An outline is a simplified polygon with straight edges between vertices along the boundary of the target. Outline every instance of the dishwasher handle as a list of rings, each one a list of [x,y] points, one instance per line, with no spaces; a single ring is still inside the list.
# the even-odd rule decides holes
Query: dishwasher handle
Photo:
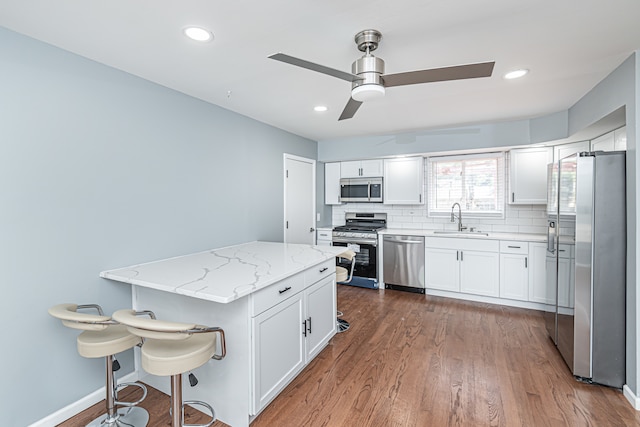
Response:
[[[384,235],[383,241],[386,242],[394,243],[409,244],[423,244],[426,243],[422,240],[418,240],[402,239],[397,237],[385,236]]]

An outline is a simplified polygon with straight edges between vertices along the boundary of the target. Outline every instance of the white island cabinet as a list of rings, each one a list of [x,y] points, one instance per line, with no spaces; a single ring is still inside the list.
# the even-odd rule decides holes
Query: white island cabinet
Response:
[[[227,356],[221,361],[211,360],[193,372],[200,380],[196,387],[184,387],[184,400],[203,400],[213,406],[219,420],[233,427],[247,427],[252,420],[327,344],[336,332],[335,256],[345,248],[262,242],[253,242],[99,273],[101,277],[131,284],[133,308],[137,310],[153,310],[158,318],[221,327],[226,331]],[[168,377],[157,377],[147,374],[140,368],[139,355],[136,349],[136,369],[141,380],[169,394],[170,382]]]

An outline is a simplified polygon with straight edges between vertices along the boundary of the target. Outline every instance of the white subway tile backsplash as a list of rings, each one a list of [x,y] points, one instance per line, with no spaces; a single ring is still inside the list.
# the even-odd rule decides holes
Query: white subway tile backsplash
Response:
[[[530,218],[523,218],[517,217],[519,218],[508,218],[505,222],[506,225],[510,225],[523,226],[532,225],[532,219]]]
[[[494,225],[491,230],[485,230],[488,231],[497,232],[516,233],[521,232],[520,227],[516,226],[502,225]]]
[[[523,227],[519,227],[519,228],[518,232],[522,233],[539,234],[546,234],[547,230],[547,227],[529,226],[530,227],[524,226]]]
[[[518,211],[519,217],[522,218],[541,218],[545,219],[547,218],[547,214],[546,209],[540,209],[536,210],[524,210]]]
[[[451,223],[449,217],[428,217],[425,205],[389,205],[374,203],[351,203],[332,207],[332,226],[345,225],[345,212],[383,212],[387,213],[388,228],[436,230],[457,230],[457,223]],[[545,205],[506,205],[505,218],[472,218],[463,216],[463,224],[468,227],[474,227],[481,231],[492,232],[503,232],[543,234],[547,233],[547,214]]]

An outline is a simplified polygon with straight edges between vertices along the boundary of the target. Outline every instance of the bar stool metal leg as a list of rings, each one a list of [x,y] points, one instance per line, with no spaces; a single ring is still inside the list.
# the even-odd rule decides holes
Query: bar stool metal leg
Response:
[[[170,415],[172,420],[171,427],[210,427],[216,420],[215,412],[212,406],[205,402],[193,400],[187,401],[183,401],[182,378],[182,374],[175,374],[171,376],[171,392]],[[200,406],[207,409],[210,413],[211,421],[204,424],[184,424],[184,406],[188,404],[192,406]]]
[[[134,406],[143,401],[147,394],[147,389],[143,384],[133,383],[124,383],[119,386],[116,384],[113,366],[114,356],[106,356],[106,399],[107,413],[91,421],[86,427],[142,427],[147,426],[149,418],[148,412],[145,409]],[[143,391],[143,395],[138,401],[132,402],[121,402],[117,400],[117,392],[119,387],[128,385],[140,387]],[[118,409],[118,404],[125,407]]]

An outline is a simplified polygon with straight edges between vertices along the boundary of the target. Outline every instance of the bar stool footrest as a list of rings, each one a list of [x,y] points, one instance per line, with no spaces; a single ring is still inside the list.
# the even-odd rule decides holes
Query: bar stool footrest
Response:
[[[121,383],[116,386],[116,397],[118,392],[128,386],[133,386],[138,387],[142,389],[143,393],[142,397],[138,400],[134,402],[126,402],[120,401],[116,398],[115,403],[116,406],[132,407],[136,406],[142,402],[146,398],[147,394],[147,389],[145,385],[137,382],[131,383]]]
[[[197,406],[201,406],[206,408],[209,410],[212,420],[205,424],[184,424],[183,422],[183,427],[210,427],[216,420],[215,412],[212,406],[207,403],[202,401],[191,400],[189,401],[184,401],[182,407],[183,405],[183,415],[184,413],[184,405]],[[183,421],[184,423],[184,418]]]

